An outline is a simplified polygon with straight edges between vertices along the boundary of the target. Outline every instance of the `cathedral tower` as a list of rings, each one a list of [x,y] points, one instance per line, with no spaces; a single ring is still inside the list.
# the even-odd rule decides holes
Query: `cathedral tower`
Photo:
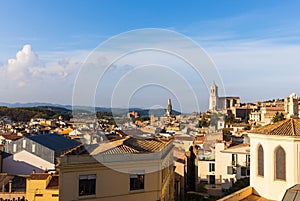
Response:
[[[166,116],[169,116],[167,117],[171,116],[172,112],[172,106],[171,99],[168,99],[168,103],[166,109]]]
[[[218,94],[218,86],[214,83],[213,83],[210,88],[210,92],[209,105],[209,110],[211,111],[215,111],[217,110],[218,100],[219,99]]]

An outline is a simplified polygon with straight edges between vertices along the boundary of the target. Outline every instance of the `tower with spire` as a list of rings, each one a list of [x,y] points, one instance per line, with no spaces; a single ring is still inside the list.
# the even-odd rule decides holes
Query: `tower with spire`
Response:
[[[169,117],[171,116],[172,112],[172,105],[171,100],[169,97],[168,102],[166,109],[166,116]]]

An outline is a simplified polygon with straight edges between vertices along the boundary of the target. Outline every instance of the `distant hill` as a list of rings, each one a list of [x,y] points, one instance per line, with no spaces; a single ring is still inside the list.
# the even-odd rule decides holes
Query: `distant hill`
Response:
[[[54,116],[60,115],[66,118],[70,118],[71,116],[73,107],[70,105],[65,105],[46,103],[41,103],[37,102],[31,103],[8,103],[0,102],[0,106],[5,106],[0,108],[0,116],[9,116],[15,121],[25,121],[33,117],[38,116],[42,116],[50,118]],[[131,108],[114,108],[98,107],[94,108],[85,106],[76,106],[76,111],[81,112],[93,112],[94,110],[97,112],[109,113],[113,112],[113,116],[126,116],[129,111],[134,111],[138,112],[140,116],[149,116],[152,114],[156,116],[164,116],[167,110],[163,108],[153,109]],[[179,112],[174,110],[171,112],[175,115],[182,114]]]
[[[161,108],[155,109],[150,109],[132,108],[127,109],[123,108],[96,108],[96,111],[101,112],[113,112],[113,115],[116,116],[122,116],[127,115],[127,113],[131,111],[135,111],[139,113],[139,116],[149,116],[151,115],[158,116],[160,117],[165,115],[166,113],[166,109]],[[182,114],[179,112],[174,110],[171,112],[175,115],[177,115]]]
[[[53,118],[57,119],[61,115],[63,119],[68,120],[71,118],[71,110],[61,107],[46,106],[32,107],[24,107],[10,108],[5,106],[1,106],[0,109],[0,117],[7,117],[12,120],[18,122],[26,122],[30,121],[31,118],[44,118],[48,119]]]
[[[23,108],[32,107],[47,106],[58,107],[62,107],[68,109],[72,109],[72,106],[70,105],[63,105],[59,104],[45,103],[36,102],[30,103],[18,103],[20,102],[14,103],[10,103],[0,102],[0,106],[5,106],[11,108]]]

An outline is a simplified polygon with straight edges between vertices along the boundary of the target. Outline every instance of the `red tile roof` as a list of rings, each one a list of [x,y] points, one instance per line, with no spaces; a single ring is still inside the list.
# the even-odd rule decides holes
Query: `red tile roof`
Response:
[[[300,119],[286,119],[288,120],[283,120],[278,122],[257,128],[250,131],[248,132],[250,133],[259,134],[272,135],[291,136],[300,136]]]

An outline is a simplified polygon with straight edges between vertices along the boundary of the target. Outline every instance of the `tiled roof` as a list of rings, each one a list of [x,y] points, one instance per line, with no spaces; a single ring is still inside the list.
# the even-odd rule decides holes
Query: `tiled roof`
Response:
[[[228,148],[220,152],[227,153],[235,153],[246,154],[250,152],[250,144],[238,144],[240,145],[236,145]]]
[[[101,143],[90,149],[90,145],[81,145],[76,147],[65,154],[63,155],[78,155],[90,153],[91,155],[104,154],[116,154],[137,153],[135,154],[142,153],[147,153],[158,152],[165,148],[170,142],[170,141],[166,142],[155,139],[138,139],[131,137],[127,137],[123,139],[110,142]]]
[[[106,154],[119,154],[134,153],[138,153],[140,152],[132,148],[125,145],[120,145],[116,147],[103,152],[101,153]]]
[[[30,175],[29,178],[29,179],[36,180],[44,180],[48,178],[49,174],[47,173],[34,173]]]
[[[283,201],[299,201],[300,199],[300,184],[297,184],[287,190],[282,200]]]
[[[22,136],[19,136],[15,134],[11,134],[13,135],[1,135],[7,140],[16,140],[22,138]]]
[[[168,143],[161,141],[159,141],[155,139],[143,139],[129,138],[123,142],[123,144],[128,146],[134,149],[135,149],[140,152],[158,152],[162,150],[166,145]]]
[[[300,119],[286,119],[288,120],[283,120],[278,122],[257,128],[253,130],[249,131],[249,133],[260,134],[271,135],[290,136],[300,136]]]

